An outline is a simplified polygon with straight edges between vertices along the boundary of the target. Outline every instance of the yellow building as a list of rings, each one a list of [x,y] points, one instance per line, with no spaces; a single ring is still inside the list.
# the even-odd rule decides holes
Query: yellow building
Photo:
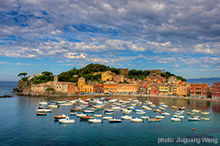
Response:
[[[103,88],[104,86],[104,93],[116,93],[117,91],[117,84],[115,82],[111,81],[107,81],[106,84],[105,82]]]
[[[189,96],[190,94],[190,84],[186,82],[182,81],[180,81],[177,85],[177,95],[184,96]]]
[[[117,92],[120,93],[137,93],[138,91],[138,89],[139,85],[137,84],[118,84],[117,87]]]
[[[162,83],[158,85],[159,93],[159,95],[171,95],[172,93],[172,85],[167,83]]]
[[[93,85],[91,84],[87,84],[89,85],[83,85],[81,91],[83,93],[93,93]]]
[[[85,84],[85,78],[81,77],[78,79],[78,82],[79,92],[82,92],[84,90],[82,89]]]
[[[102,78],[101,76],[102,81],[112,81],[114,76],[116,75],[116,74],[110,71],[107,71],[102,73]]]

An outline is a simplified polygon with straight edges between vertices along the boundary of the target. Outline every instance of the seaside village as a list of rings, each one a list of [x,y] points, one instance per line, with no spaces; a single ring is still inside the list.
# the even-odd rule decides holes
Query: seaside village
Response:
[[[72,82],[58,82],[58,77],[54,75],[54,81],[50,81],[45,83],[35,84],[31,84],[31,90],[22,92],[28,92],[32,94],[39,95],[48,92],[47,88],[52,88],[54,89],[53,93],[60,94],[65,94],[69,96],[73,95],[86,94],[123,94],[125,95],[130,94],[160,96],[176,96],[196,98],[220,98],[219,88],[220,90],[220,83],[216,82],[212,87],[205,83],[190,83],[179,80],[174,76],[172,76],[167,79],[164,77],[160,76],[162,70],[150,70],[150,74],[143,80],[136,79],[138,80],[128,78],[123,75],[127,75],[129,71],[126,67],[125,69],[120,69],[121,73],[120,75],[116,75],[116,74],[110,71],[100,72],[94,72],[92,75],[101,74],[101,78],[102,84],[95,82],[91,83],[87,83],[83,77],[78,78],[78,83],[76,84]],[[34,76],[38,76],[43,75],[38,73]],[[78,75],[73,75],[76,76]]]

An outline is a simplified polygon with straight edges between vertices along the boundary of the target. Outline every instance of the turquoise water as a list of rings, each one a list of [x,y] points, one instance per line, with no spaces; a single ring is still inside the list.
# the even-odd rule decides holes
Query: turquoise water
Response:
[[[217,140],[217,144],[213,143],[202,142],[202,138],[220,139],[220,102],[201,101],[178,99],[159,98],[139,97],[132,97],[134,99],[138,99],[142,101],[149,100],[153,102],[158,106],[161,101],[170,106],[166,111],[171,113],[172,116],[176,111],[170,108],[172,105],[185,106],[186,110],[184,114],[186,116],[186,112],[195,108],[210,112],[211,120],[209,121],[193,121],[189,122],[187,119],[183,119],[182,122],[171,122],[171,116],[167,116],[159,122],[149,122],[145,119],[143,123],[133,123],[128,120],[123,120],[122,123],[110,123],[106,120],[98,124],[91,124],[81,120],[75,116],[69,116],[77,121],[73,124],[59,124],[59,122],[54,121],[53,115],[64,114],[69,115],[71,106],[64,106],[57,109],[53,109],[52,113],[48,113],[47,116],[36,116],[35,108],[39,100],[39,97],[32,97],[16,96],[12,98],[0,98],[0,110],[1,114],[0,119],[0,144],[4,146],[9,146],[13,145],[26,146],[58,145],[59,146],[63,145],[84,146],[114,146],[125,145],[129,146],[156,145],[220,145],[220,144]],[[15,82],[0,82],[0,89],[1,94],[10,92],[17,83]],[[200,140],[200,143],[194,142],[184,144],[176,142],[179,138],[183,140],[186,139]],[[47,101],[71,99],[75,99],[76,97],[58,97],[54,98],[43,98]],[[115,111],[113,116],[117,118],[121,117],[121,111]],[[159,114],[152,111],[147,111],[147,115],[154,117],[154,116]],[[143,115],[138,115],[134,112],[130,113],[135,117],[140,117]],[[174,139],[174,142],[170,141],[165,142],[166,138]],[[131,97],[118,97],[122,99],[131,98]],[[94,113],[103,113],[102,109],[100,111]],[[163,141],[158,144],[158,140]],[[80,97],[84,99],[89,97]],[[195,131],[191,131],[193,127]]]

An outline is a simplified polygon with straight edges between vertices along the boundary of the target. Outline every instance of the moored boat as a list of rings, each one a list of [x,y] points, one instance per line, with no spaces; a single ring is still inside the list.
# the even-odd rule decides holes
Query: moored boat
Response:
[[[36,109],[37,112],[52,112],[52,109]]]
[[[82,111],[82,109],[80,108],[76,109],[72,108],[69,109],[72,111]]]
[[[90,119],[94,119],[94,117],[86,116],[80,116],[80,120],[83,121],[88,121]]]
[[[161,119],[153,118],[152,119],[150,118],[147,120],[150,122],[157,122],[161,121]]]
[[[198,116],[193,116],[195,117],[188,117],[188,121],[200,121],[200,120]]]
[[[196,113],[192,112],[187,112],[187,115],[194,115]]]
[[[111,115],[115,113],[113,112],[107,112],[104,114],[109,115]]]
[[[172,106],[173,109],[177,109],[179,107],[175,106]]]
[[[101,123],[103,121],[100,119],[89,119],[88,121],[92,123]]]
[[[154,109],[154,112],[161,112],[161,110],[159,109]]]
[[[211,119],[210,117],[201,117],[201,120],[207,120],[207,121]]]
[[[195,109],[193,109],[192,112],[197,113],[201,112],[201,110]]]
[[[147,113],[142,111],[140,112],[136,112],[136,114],[145,114]]]
[[[47,115],[47,113],[39,112],[35,113],[39,116],[43,116]]]
[[[167,116],[171,115],[169,114],[171,113],[165,112],[163,113],[162,114],[162,115]]]
[[[130,120],[132,121],[130,122],[143,122],[143,120],[139,118],[135,118]]]
[[[100,114],[95,114],[94,117],[102,117],[102,115]]]
[[[60,114],[62,115],[54,116],[55,120],[62,119],[66,118],[67,116],[64,114]]]
[[[57,120],[61,123],[66,124],[75,123],[75,120],[73,119],[69,119],[68,115],[67,117],[63,119],[61,119]]]
[[[53,104],[49,105],[48,106],[48,107],[53,108],[58,108],[60,106]]]
[[[173,117],[177,118],[181,118],[182,119],[186,117],[182,115],[174,115]]]
[[[151,117],[147,116],[141,116],[141,119],[149,119]]]
[[[121,119],[129,120],[133,118],[132,116],[124,115],[126,116],[121,116]]]
[[[179,110],[185,110],[185,109],[184,105],[183,107],[179,107]]]
[[[121,119],[117,119],[113,118],[115,119],[111,119],[110,118],[109,123],[121,123]]]
[[[155,116],[156,119],[164,119],[166,117],[164,116]]]
[[[41,105],[48,105],[48,103],[44,101],[38,103]]]
[[[179,118],[174,118],[176,117],[172,118],[171,117],[171,121],[175,121],[180,122],[182,120]]]
[[[209,112],[201,112],[201,115],[209,115],[211,113]]]
[[[105,119],[106,120],[113,119],[113,117],[109,116],[105,116],[104,118],[103,116],[103,121]]]

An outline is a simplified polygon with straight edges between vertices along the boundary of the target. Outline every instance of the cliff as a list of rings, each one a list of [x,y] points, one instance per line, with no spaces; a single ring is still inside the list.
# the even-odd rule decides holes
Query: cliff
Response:
[[[13,92],[22,93],[23,93],[23,90],[26,89],[31,89],[31,85],[30,84],[28,85],[27,86],[28,82],[26,81],[20,80],[18,83],[17,87],[15,87],[13,88]]]

